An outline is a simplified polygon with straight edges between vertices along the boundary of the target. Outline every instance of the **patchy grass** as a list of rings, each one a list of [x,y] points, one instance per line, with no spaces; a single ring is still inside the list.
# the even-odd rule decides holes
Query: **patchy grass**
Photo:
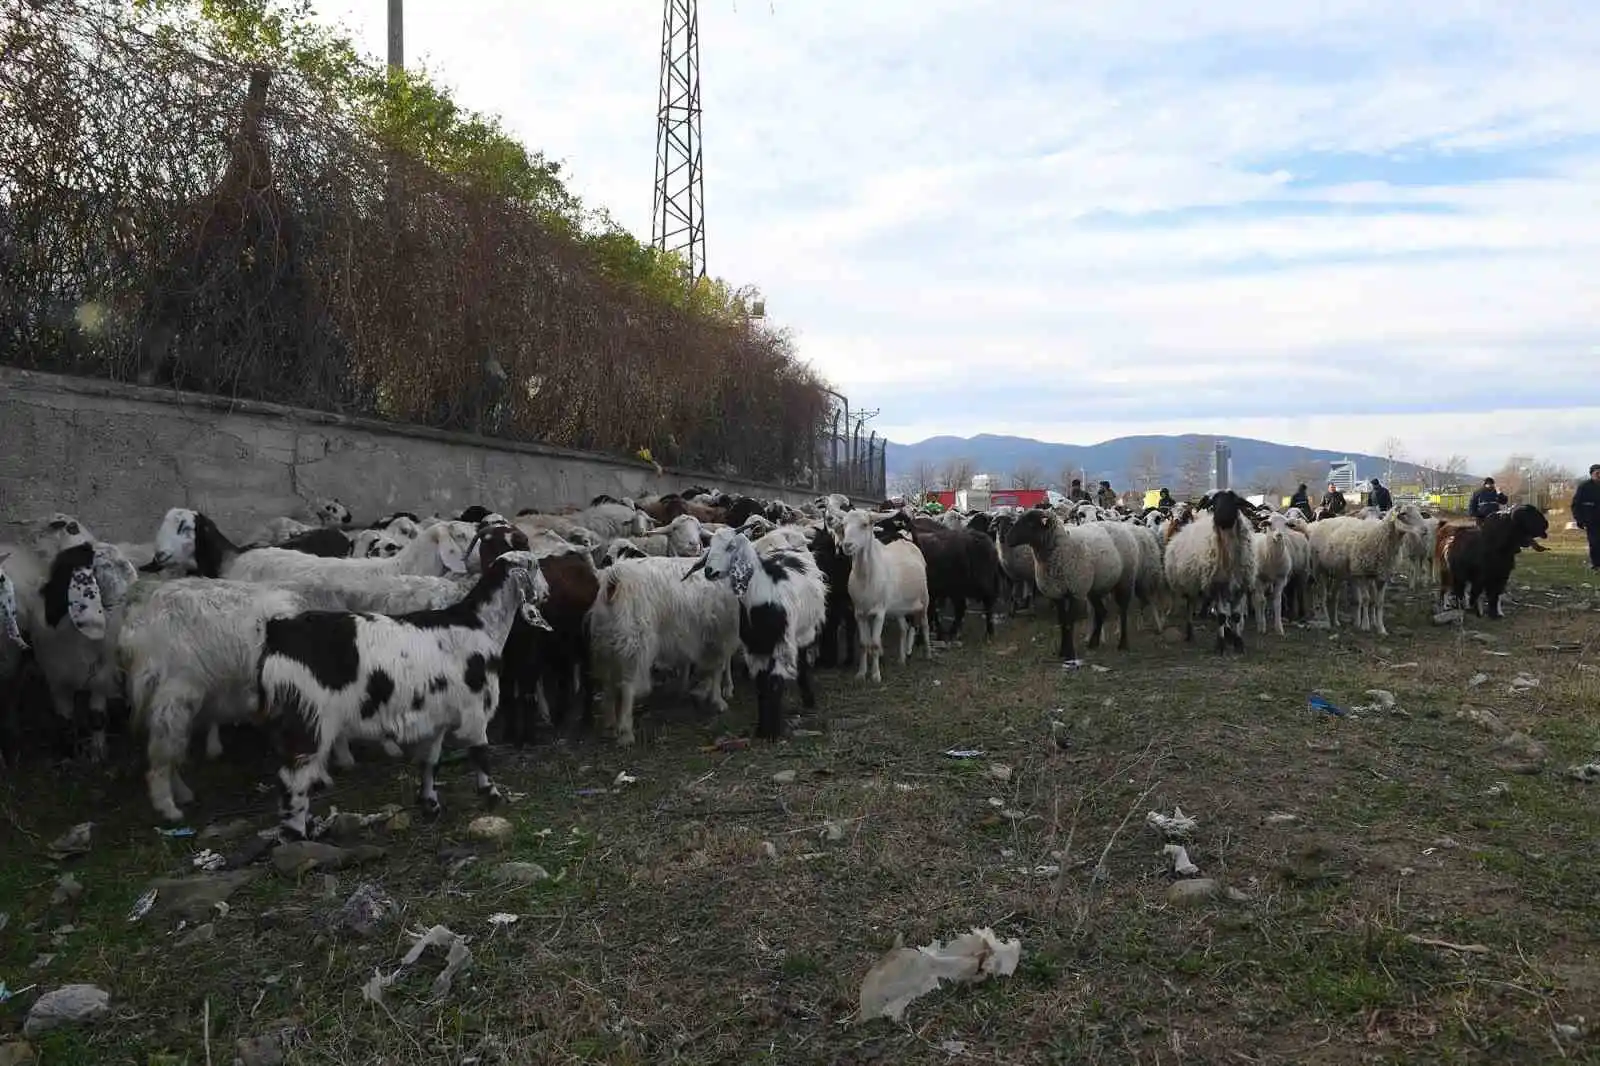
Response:
[[[1600,747],[1600,678],[1592,648],[1600,598],[1566,534],[1553,552],[1523,557],[1510,620],[1433,628],[1428,594],[1391,591],[1391,637],[1307,630],[1252,641],[1242,661],[1138,630],[1130,653],[1095,652],[1106,671],[1061,672],[1044,617],[1007,620],[991,645],[977,639],[903,669],[889,663],[881,688],[825,676],[813,736],[726,754],[702,751],[717,735],[753,721],[747,686],[729,720],[708,723],[683,712],[647,718],[641,748],[547,747],[499,759],[517,832],[501,854],[465,839],[475,807],[461,766],[443,773],[445,818],[369,835],[390,853],[368,869],[292,879],[267,871],[235,895],[211,942],[178,948],[171,919],[124,917],[151,878],[186,873],[195,842],[159,836],[131,761],[114,776],[27,768],[1,791],[0,976],[13,988],[88,980],[112,991],[113,1016],[96,1029],[39,1041],[43,1063],[204,1063],[231,1061],[235,1041],[288,1017],[299,1027],[291,1063],[492,1063],[1237,1062],[1260,1063],[1600,1061],[1600,1033],[1561,1042],[1554,1026],[1600,1019],[1600,862],[1593,850],[1598,787],[1564,777]],[[1023,941],[1022,965],[1011,979],[935,992],[911,1006],[904,1023],[849,1024],[862,975],[886,948],[954,935],[978,924]],[[375,968],[393,969],[415,930],[440,922],[470,937],[476,966],[441,1003],[428,1001],[432,956],[372,1006],[358,991]],[[1190,858],[1247,898],[1176,908],[1146,811],[1177,804],[1201,820]],[[245,812],[270,821],[270,799],[254,789],[271,772],[236,741],[222,763],[196,772],[197,827]],[[403,904],[402,920],[371,941],[329,930],[325,919],[360,881],[372,879]],[[357,811],[410,800],[410,771],[370,756],[320,803]],[[60,867],[44,857],[43,842],[89,818],[97,821],[92,854],[67,863],[87,888],[77,905],[50,905]],[[1334,717],[1307,711],[1313,689],[1349,709],[1378,687],[1394,693],[1401,712]],[[528,888],[501,886],[489,874],[506,857],[540,863],[557,878]],[[1487,710],[1548,749],[1541,762],[1461,714]],[[19,1027],[34,992],[0,1006],[0,1035]],[[1509,682],[1520,671],[1539,678],[1537,689],[1513,695]],[[977,761],[943,757],[953,746],[985,749]],[[489,914],[517,912],[520,922],[492,930]],[[1469,953],[1414,938],[1487,948]],[[639,781],[611,788],[622,769]]]

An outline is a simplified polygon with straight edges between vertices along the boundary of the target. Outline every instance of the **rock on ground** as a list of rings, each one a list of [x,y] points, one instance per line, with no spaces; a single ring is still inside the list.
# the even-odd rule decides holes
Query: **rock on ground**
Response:
[[[313,841],[296,841],[280,845],[273,850],[271,858],[275,869],[281,874],[293,876],[311,869],[337,869],[360,864],[381,858],[387,854],[386,848],[369,845],[345,848]]]
[[[40,997],[33,1005],[24,1024],[24,1035],[30,1038],[61,1028],[94,1023],[109,1014],[109,993],[95,986],[86,984],[72,984],[56,989]]]
[[[172,915],[191,922],[198,922],[213,916],[218,903],[223,902],[257,875],[254,870],[239,870],[221,873],[200,875],[192,877],[154,880],[150,887],[157,891],[154,909],[159,913]]]

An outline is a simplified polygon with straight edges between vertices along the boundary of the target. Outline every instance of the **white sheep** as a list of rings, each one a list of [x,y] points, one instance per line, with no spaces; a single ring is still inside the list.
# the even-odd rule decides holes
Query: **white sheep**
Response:
[[[489,773],[488,724],[498,705],[500,656],[513,622],[519,615],[532,626],[549,628],[537,609],[549,590],[533,556],[513,550],[500,556],[459,603],[445,610],[396,617],[346,612],[311,612],[267,620],[259,683],[266,719],[281,729],[293,762],[278,772],[284,795],[282,827],[289,836],[306,836],[311,785],[327,779],[327,762],[340,738],[384,740],[415,749],[421,761],[420,804],[430,816],[441,810],[433,776],[446,738],[452,732],[466,743],[479,794],[490,804],[502,798]]]
[[[632,536],[627,539],[645,554],[653,556],[698,557],[704,548],[701,524],[693,515],[684,514],[676,517],[666,524],[647,533]]]
[[[1267,528],[1253,534],[1252,541],[1255,560],[1256,579],[1251,591],[1251,602],[1258,621],[1258,632],[1263,635],[1267,632],[1269,612],[1275,633],[1280,636],[1284,635],[1282,612],[1283,594],[1294,572],[1294,555],[1290,543],[1291,530],[1286,519],[1282,515],[1274,514],[1267,519]]]
[[[727,586],[689,572],[699,561],[671,556],[620,560],[600,571],[598,593],[586,619],[596,680],[602,691],[602,726],[615,732],[617,744],[627,746],[634,742],[633,710],[637,698],[650,692],[652,668],[670,670],[692,666],[699,678],[698,695],[719,713],[727,708],[725,692],[731,689],[730,663],[739,645],[739,603]]]
[[[726,529],[715,534],[707,551],[685,575],[686,581],[698,570],[713,583],[725,581],[740,603],[740,642],[748,668],[756,684],[758,712],[756,737],[777,740],[783,733],[782,693],[784,680],[796,678],[804,707],[814,707],[815,698],[811,683],[809,656],[822,627],[826,613],[827,583],[808,549],[779,547],[762,554],[742,532]]]
[[[1340,624],[1340,590],[1345,581],[1354,587],[1356,598],[1356,629],[1387,635],[1384,617],[1384,604],[1387,584],[1407,534],[1421,529],[1421,520],[1414,508],[1404,505],[1392,510],[1378,520],[1343,516],[1321,520],[1311,525],[1311,538],[1323,615],[1334,627]],[[1331,611],[1327,602],[1332,595]]]
[[[1210,508],[1199,513],[1170,536],[1165,555],[1167,579],[1175,597],[1185,605],[1185,640],[1193,640],[1193,616],[1201,602],[1209,602],[1218,619],[1217,651],[1222,652],[1230,645],[1241,652],[1244,648],[1243,631],[1250,596],[1256,583],[1253,531],[1240,512],[1240,498],[1227,489],[1213,495]]]
[[[788,549],[809,550],[810,536],[805,526],[785,525],[776,528],[770,532],[751,541],[757,552],[764,554],[780,549]]]
[[[848,585],[862,652],[856,677],[880,683],[884,622],[892,616],[900,626],[899,663],[905,665],[917,632],[921,634],[927,659],[932,658],[929,625],[930,601],[925,560],[915,543],[901,538],[884,545],[875,537],[874,522],[887,516],[867,511],[847,511],[836,535],[841,552],[852,561]]]
[[[1128,613],[1140,565],[1141,549],[1131,529],[1119,523],[1093,521],[1071,527],[1052,511],[1033,509],[1018,518],[1007,535],[1008,545],[1031,547],[1035,558],[1035,583],[1041,595],[1056,602],[1060,639],[1059,652],[1063,663],[1076,662],[1074,634],[1077,604],[1086,602],[1093,610],[1093,624],[1088,647],[1099,648],[1107,613],[1105,599],[1109,594],[1118,609],[1120,622],[1118,650],[1127,650],[1129,634]]]

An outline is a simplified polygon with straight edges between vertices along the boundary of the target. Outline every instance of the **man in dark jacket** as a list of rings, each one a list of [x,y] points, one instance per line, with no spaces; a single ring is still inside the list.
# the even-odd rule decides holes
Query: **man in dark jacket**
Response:
[[[1071,502],[1091,502],[1091,496],[1082,486],[1081,480],[1077,479],[1072,479],[1069,489],[1068,498]]]
[[[1308,487],[1305,483],[1301,483],[1290,498],[1289,507],[1298,509],[1308,519],[1313,517],[1314,513],[1309,502]]]
[[[1113,509],[1117,506],[1118,500],[1117,495],[1108,481],[1100,481],[1096,501],[1098,506],[1104,509]]]
[[[1571,502],[1571,511],[1574,522],[1587,533],[1590,569],[1600,571],[1600,464],[1594,464],[1589,469],[1589,478],[1579,484]]]
[[[1505,504],[1508,498],[1497,490],[1493,477],[1486,477],[1483,482],[1482,487],[1474,493],[1469,502],[1468,513],[1480,526],[1484,519],[1496,513],[1501,505]]]
[[[1163,512],[1169,513],[1173,510],[1175,503],[1167,487],[1160,488],[1156,507]]]
[[[1334,484],[1330,482],[1327,487],[1327,491],[1321,501],[1321,508],[1326,510],[1335,516],[1344,514],[1347,505],[1347,501],[1343,493],[1338,490]]]
[[[1381,516],[1393,507],[1392,497],[1388,488],[1382,485],[1379,478],[1374,477],[1370,479],[1370,487],[1366,497],[1366,506],[1376,508]]]

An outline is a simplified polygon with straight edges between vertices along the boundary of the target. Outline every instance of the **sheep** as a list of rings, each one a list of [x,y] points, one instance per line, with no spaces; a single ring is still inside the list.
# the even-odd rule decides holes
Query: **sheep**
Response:
[[[1247,603],[1256,581],[1255,553],[1251,541],[1253,535],[1248,523],[1241,518],[1240,498],[1229,489],[1212,495],[1208,509],[1199,510],[1169,539],[1165,555],[1166,574],[1174,595],[1185,604],[1185,640],[1193,641],[1193,617],[1201,601],[1209,601],[1218,618],[1217,652],[1221,653],[1231,646],[1241,653],[1244,649],[1243,632]]]
[[[1384,603],[1387,583],[1407,531],[1417,529],[1420,519],[1413,508],[1401,505],[1377,520],[1338,516],[1316,522],[1310,533],[1323,613],[1335,627],[1339,624],[1339,591],[1343,582],[1348,581],[1354,586],[1357,604],[1356,625],[1359,630],[1373,630],[1380,636],[1387,635],[1384,619]],[[1330,614],[1328,603],[1330,590],[1334,596]]]
[[[356,558],[390,558],[400,553],[409,541],[379,530],[370,529],[359,532],[352,540],[351,555]]]
[[[1031,548],[1025,545],[1012,545],[1008,543],[1008,536],[1016,520],[1016,515],[1004,514],[997,517],[992,524],[991,530],[997,545],[1002,575],[1006,578],[1010,589],[1009,604],[1012,612],[1031,606],[1036,588],[1034,574],[1035,557]]]
[[[602,726],[613,733],[619,747],[634,744],[633,710],[636,699],[650,691],[652,669],[691,665],[700,677],[698,688],[701,699],[719,712],[727,708],[724,689],[731,688],[729,666],[739,644],[739,603],[725,584],[709,582],[702,573],[684,579],[697,560],[666,556],[622,560],[599,572],[598,591],[586,621],[596,679],[602,689]]]
[[[336,498],[323,498],[314,502],[308,510],[310,523],[286,517],[272,519],[263,524],[245,543],[277,546],[291,537],[317,529],[335,529],[349,527],[352,522],[352,515],[348,508]]]
[[[1294,557],[1289,542],[1290,531],[1287,521],[1282,516],[1274,515],[1267,520],[1267,529],[1253,534],[1252,543],[1255,558],[1256,580],[1251,592],[1252,608],[1258,619],[1258,633],[1263,634],[1267,632],[1269,611],[1275,634],[1284,636],[1283,617],[1283,595],[1294,569]]]
[[[824,625],[818,641],[818,665],[849,668],[856,664],[858,635],[853,607],[849,593],[850,558],[842,552],[832,527],[823,524],[811,532],[809,547],[827,583],[828,593]],[[845,640],[845,654],[842,660],[839,655],[839,638],[842,633]]]
[[[1309,602],[1309,589],[1314,567],[1307,519],[1290,517],[1286,512],[1285,519],[1285,542],[1289,550],[1291,561],[1291,573],[1283,594],[1284,609],[1295,621],[1304,622],[1310,619]]]
[[[424,813],[434,817],[442,810],[433,778],[446,735],[452,732],[466,742],[478,793],[491,806],[502,798],[489,773],[488,724],[498,705],[501,653],[515,617],[537,626],[547,625],[537,609],[549,591],[533,557],[524,551],[501,555],[460,602],[446,609],[396,616],[316,611],[266,620],[257,692],[267,720],[282,731],[291,762],[279,771],[283,803],[282,831],[289,837],[306,836],[311,785],[328,780],[327,763],[335,742],[342,737],[382,739],[413,746],[422,765],[418,799]]]
[[[1090,523],[1069,528],[1055,513],[1044,510],[1032,510],[1017,518],[1006,538],[1009,546],[1030,546],[1035,558],[1035,582],[1042,596],[1055,601],[1060,638],[1059,655],[1064,664],[1077,662],[1073,630],[1077,603],[1086,600],[1093,610],[1093,626],[1087,647],[1099,648],[1106,616],[1105,596],[1110,595],[1118,608],[1120,621],[1119,650],[1129,649],[1128,611],[1138,570],[1140,549],[1131,532],[1109,523]]]
[[[757,552],[763,554],[780,549],[809,550],[811,539],[806,529],[800,526],[788,525],[777,527],[770,532],[752,540]]]
[[[1477,616],[1493,619],[1504,618],[1499,603],[1515,567],[1517,556],[1523,548],[1539,548],[1536,542],[1548,536],[1548,518],[1531,504],[1520,504],[1508,512],[1498,513],[1485,518],[1480,526],[1454,526],[1449,537],[1440,536],[1444,566],[1440,566],[1441,577],[1454,601],[1464,609],[1469,606]]]
[[[29,649],[19,618],[19,608],[15,586],[5,568],[7,559],[14,553],[0,550],[0,770],[7,765],[7,753],[15,749],[16,703],[25,654]]]
[[[880,543],[873,523],[878,516],[872,512],[852,511],[845,514],[838,536],[840,550],[851,560],[848,588],[861,644],[861,654],[856,677],[881,683],[882,634],[886,618],[895,617],[901,627],[899,663],[905,665],[917,631],[921,634],[927,659],[932,657],[928,615],[930,607],[926,561],[914,542],[897,537],[888,544]]]
[[[432,576],[468,572],[467,548],[473,531],[463,523],[442,523],[423,532],[400,553],[390,558],[325,558],[296,551],[269,547],[247,549],[238,547],[226,538],[206,514],[176,507],[167,513],[157,534],[156,564],[180,566],[204,576],[246,581],[285,581],[308,580],[341,571],[358,574],[418,574]]]
[[[131,595],[115,654],[125,676],[134,727],[146,736],[148,794],[158,814],[171,821],[182,820],[181,807],[193,801],[193,794],[179,775],[195,727],[203,722],[209,726],[208,749],[213,757],[221,751],[216,732],[218,725],[245,722],[258,711],[256,679],[267,619],[308,611],[311,606],[293,591],[255,584],[206,578],[182,578],[160,583],[140,583]],[[340,749],[340,762],[349,764],[348,750]]]
[[[636,535],[628,539],[645,554],[655,556],[695,557],[703,550],[701,523],[691,515],[684,514],[675,518],[666,525],[641,535]]]
[[[1001,577],[997,547],[986,534],[964,528],[932,530],[918,534],[917,543],[925,558],[929,598],[929,620],[935,639],[945,639],[939,609],[946,599],[953,601],[954,617],[948,640],[959,639],[969,598],[977,601],[983,606],[986,636],[994,637],[993,610],[999,594]]]
[[[420,534],[422,527],[422,521],[416,514],[409,512],[396,512],[382,517],[370,524],[369,529],[382,533],[403,541],[415,540]]]
[[[686,582],[698,571],[714,584],[725,580],[739,602],[739,634],[746,664],[756,684],[758,712],[756,737],[769,740],[779,739],[783,731],[782,693],[784,679],[796,679],[804,707],[815,707],[808,654],[821,631],[826,612],[827,584],[813,557],[804,549],[777,548],[763,555],[741,531],[724,529],[715,534],[705,554],[683,575]]]
[[[346,558],[352,555],[352,540],[338,529],[318,527],[309,529],[303,532],[286,538],[271,547],[324,558]]]
[[[600,568],[608,567],[619,561],[626,559],[639,559],[651,557],[651,555],[628,538],[615,538],[606,547],[598,564]]]
[[[1134,581],[1134,596],[1137,602],[1148,610],[1153,630],[1159,634],[1165,629],[1169,591],[1164,568],[1164,540],[1158,530],[1129,520],[1121,524],[1133,537],[1139,548],[1139,559]]]

